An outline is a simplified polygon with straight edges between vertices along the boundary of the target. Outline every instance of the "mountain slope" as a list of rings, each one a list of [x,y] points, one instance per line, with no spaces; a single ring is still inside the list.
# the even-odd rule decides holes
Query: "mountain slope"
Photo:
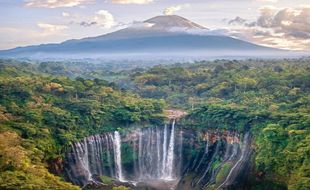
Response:
[[[207,55],[248,55],[262,53],[269,54],[273,52],[278,52],[278,50],[261,46],[226,36],[206,35],[208,29],[184,18],[174,15],[169,16],[158,16],[140,23],[133,24],[133,26],[104,35],[76,40],[69,40],[59,44],[47,44],[35,46],[30,46],[12,49],[10,50],[0,51],[0,56],[9,57],[32,57],[37,58],[41,57],[46,58],[74,56],[85,57],[97,57],[127,55],[142,55],[151,54],[164,55],[169,56],[169,54],[190,55],[198,55],[202,56]]]

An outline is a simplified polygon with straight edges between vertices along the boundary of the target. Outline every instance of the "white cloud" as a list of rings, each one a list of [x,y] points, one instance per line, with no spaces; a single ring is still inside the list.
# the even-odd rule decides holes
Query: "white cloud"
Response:
[[[72,7],[81,5],[94,2],[94,0],[25,0],[25,5],[28,7],[33,7],[50,8],[68,7]]]
[[[20,27],[16,28],[12,27],[0,27],[0,41],[3,43],[0,43],[0,49],[5,49],[14,48],[19,46],[35,45],[47,43],[58,43],[63,41],[64,37],[68,37],[67,30],[66,32],[67,27],[63,25],[55,25],[43,23],[42,22],[37,24],[37,28],[28,27],[24,28]]]
[[[153,23],[141,22],[134,21],[136,22],[134,22],[129,26],[130,28],[139,29],[151,28],[152,27],[156,24]]]
[[[109,12],[105,10],[100,10],[96,12],[96,16],[94,17],[92,22],[94,22],[98,25],[104,28],[107,28],[108,29],[114,26],[115,25],[115,21],[113,15]]]
[[[270,47],[277,48],[293,50],[305,50],[309,51],[310,49],[310,41],[306,39],[297,38],[289,36],[287,36],[283,33],[277,33],[271,29],[266,29],[257,27],[253,27],[251,28],[247,28],[231,29],[230,35],[234,36],[238,38],[253,42],[254,43]]]
[[[69,28],[65,25],[57,25],[45,23],[44,23],[41,22],[36,25],[44,31],[40,34],[47,36],[48,35],[53,35],[58,34],[62,31],[66,29],[67,29]]]
[[[245,39],[262,45],[266,45],[272,47],[287,49],[302,50],[310,50],[310,6],[299,6],[295,8],[280,8],[273,6],[265,6],[259,9],[261,13],[255,21],[251,22],[242,18],[240,18],[246,22],[240,22],[238,27],[235,21],[236,25],[229,27],[233,30],[236,31],[236,35],[242,39]]]
[[[184,8],[191,6],[188,4],[183,4],[181,5],[177,5],[165,8],[163,12],[164,15],[172,15],[176,12],[183,9]]]
[[[283,33],[286,37],[290,37],[308,39],[310,38],[310,8],[306,7],[307,8],[287,8],[275,11],[274,9],[270,9],[264,8],[266,9],[261,10],[261,14],[257,21],[257,26],[265,28],[269,28],[273,29],[276,33]]]
[[[99,27],[107,29],[118,26],[119,23],[116,23],[116,22],[113,15],[108,11],[106,10],[99,10],[90,15],[80,14],[69,14],[69,16],[68,16],[70,20],[69,24],[76,24],[85,27]],[[67,14],[66,14],[62,16],[67,16]]]
[[[119,4],[148,4],[153,2],[155,0],[111,0],[112,3]]]

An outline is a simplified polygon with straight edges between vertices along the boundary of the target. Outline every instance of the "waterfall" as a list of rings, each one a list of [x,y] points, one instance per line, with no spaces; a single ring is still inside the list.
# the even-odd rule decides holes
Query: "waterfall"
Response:
[[[120,135],[118,131],[115,131],[114,133],[114,137],[113,141],[114,147],[115,165],[116,173],[116,178],[120,181],[125,181],[123,177],[122,171],[122,167],[121,160],[122,162],[121,153],[121,139]]]
[[[179,182],[180,187],[176,186],[162,189],[184,189],[225,188],[234,183],[249,157],[250,141],[249,135],[245,133],[242,143],[240,141],[240,134],[235,132],[212,130],[199,131],[178,127],[176,127],[176,122],[172,121],[170,125],[132,129],[123,134],[116,132],[107,133],[100,135],[95,135],[85,138],[79,142],[73,143],[71,149],[66,155],[64,168],[68,179],[75,184],[85,187],[88,183],[101,185],[100,176],[109,176],[121,182],[140,184],[153,183],[175,184]],[[232,168],[219,180],[218,175],[223,167],[228,165]],[[185,179],[188,183],[183,183]]]
[[[216,146],[215,149],[215,151],[210,160],[203,174],[199,179],[197,183],[198,184],[200,184],[202,181],[206,176],[211,168],[211,167],[215,160],[218,155],[219,147],[220,147],[219,144],[221,143],[217,142],[215,146]]]
[[[104,138],[106,145],[105,149],[106,151],[107,160],[109,167],[110,176],[114,177],[115,175],[114,176],[114,171],[112,165],[112,158],[111,154],[110,149],[112,149],[115,147],[111,147],[111,145],[110,140],[112,139],[110,134],[105,134]]]
[[[83,143],[76,143],[75,145],[75,149],[74,149],[77,156],[77,159],[80,163],[82,167],[83,167],[86,174],[86,177],[88,181],[90,181],[92,180],[92,176],[90,170],[89,170],[88,153],[87,142],[85,138],[83,141]]]
[[[249,149],[250,145],[249,140],[250,140],[249,133],[246,133],[244,136],[244,140],[243,140],[241,153],[240,157],[237,161],[233,166],[230,171],[223,183],[219,185],[216,189],[217,190],[222,189],[222,187],[228,183],[231,179],[235,171],[242,163],[247,156],[249,156]]]
[[[167,160],[165,164],[165,172],[166,172],[164,177],[167,179],[173,179],[174,160],[174,151],[175,145],[174,147],[175,141],[175,119],[172,124],[170,136],[169,149],[168,148]]]
[[[175,149],[175,122],[174,120],[170,126],[166,125],[163,127],[153,127],[142,129],[137,130],[136,134],[135,139],[133,144],[138,143],[138,148],[134,150],[138,153],[138,168],[139,174],[135,174],[135,176],[138,176],[139,180],[142,181],[146,179],[157,179],[174,180],[174,177],[177,175],[178,171],[175,166],[174,161],[176,152]]]
[[[84,145],[85,151],[84,149],[85,154],[84,152],[85,155],[83,157],[84,166],[87,172],[88,176],[88,180],[90,181],[92,180],[92,176],[89,168],[89,161],[88,148],[87,143],[85,138],[84,140]]]
[[[167,125],[165,125],[164,128],[164,132],[163,137],[164,135],[163,139],[164,137],[163,144],[163,151],[162,158],[163,156],[162,161],[162,169],[161,167],[162,171],[161,169],[162,173],[161,171],[162,176],[165,175],[166,160],[167,158]]]
[[[204,160],[204,159],[207,155],[209,151],[209,135],[207,132],[207,139],[205,147],[205,150],[203,156],[200,160],[200,161],[195,170],[195,171],[199,171],[197,170],[199,169],[201,165]]]
[[[160,147],[161,139],[161,135],[159,127],[156,127],[156,143],[157,159],[157,177],[161,176],[161,167],[160,169],[161,163],[161,152]]]
[[[179,145],[178,152],[179,150],[178,155],[178,161],[176,166],[178,170],[177,176],[181,176],[182,174],[181,167],[182,169],[183,161],[183,132],[182,127],[179,132],[179,142],[177,142]]]

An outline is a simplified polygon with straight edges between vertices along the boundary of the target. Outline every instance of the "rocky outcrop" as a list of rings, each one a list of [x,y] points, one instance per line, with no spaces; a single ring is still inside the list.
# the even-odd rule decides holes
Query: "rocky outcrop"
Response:
[[[48,166],[48,170],[52,173],[61,176],[59,175],[63,174],[63,159],[60,157],[55,157],[57,158],[49,159],[47,162]]]
[[[164,113],[169,120],[172,120],[179,119],[187,115],[187,112],[186,112],[182,110],[172,109],[168,109],[164,111]]]

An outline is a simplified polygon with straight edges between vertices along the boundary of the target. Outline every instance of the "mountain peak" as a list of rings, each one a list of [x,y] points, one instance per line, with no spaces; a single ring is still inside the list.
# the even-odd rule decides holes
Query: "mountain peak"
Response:
[[[279,50],[264,47],[226,36],[206,35],[201,35],[200,30],[209,30],[202,26],[182,17],[175,15],[158,16],[139,23],[135,26],[126,28],[107,34],[95,37],[67,41],[59,44],[49,44],[19,48],[4,51],[0,51],[0,57],[16,57],[51,58],[74,57],[76,56],[84,58],[97,57],[105,57],[114,59],[138,57],[137,55],[145,56],[147,59],[159,56],[167,57],[182,56],[193,56],[202,57],[210,55],[212,57],[220,56],[255,55],[261,54],[268,55],[272,55],[279,52]]]
[[[157,16],[152,18],[145,21],[143,22],[153,24],[152,28],[163,29],[179,28],[196,29],[206,29],[206,28],[187,19],[177,15],[160,15],[162,16]]]

